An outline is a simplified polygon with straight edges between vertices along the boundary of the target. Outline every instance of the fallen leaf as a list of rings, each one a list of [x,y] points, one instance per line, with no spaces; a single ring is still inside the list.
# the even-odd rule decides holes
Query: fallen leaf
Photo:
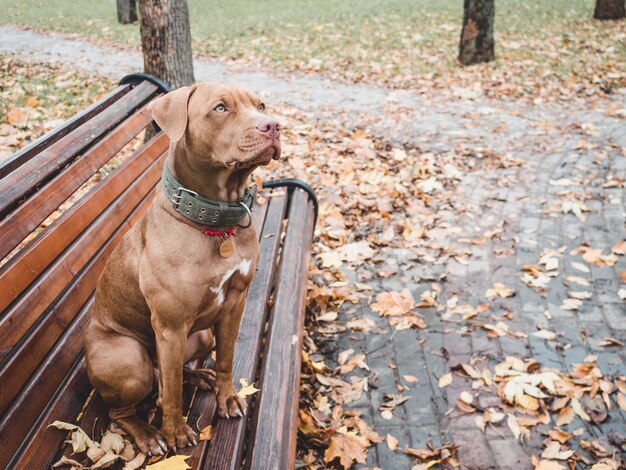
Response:
[[[539,330],[539,331],[532,333],[532,336],[538,337],[545,340],[553,340],[558,336],[554,332],[546,330]]]
[[[572,267],[573,267],[578,270],[585,273],[589,273],[590,271],[588,267],[580,263],[576,262],[572,262]]]
[[[573,436],[559,429],[552,429],[549,433],[550,438],[562,444],[563,444]]]
[[[124,467],[123,466],[123,470],[136,470],[142,467],[146,459],[146,457],[143,453],[139,452],[134,459],[126,463]]]
[[[199,440],[203,441],[209,441],[212,439],[213,435],[213,425],[209,425],[204,428],[201,431],[199,436]]]
[[[78,470],[85,468],[81,463],[75,460],[69,458],[65,456],[64,455],[61,459],[52,465],[52,468],[56,468],[62,466],[69,465],[74,469],[80,469]]]
[[[153,464],[147,466],[146,469],[157,470],[186,470],[192,468],[185,461],[191,456],[181,455],[176,455]]]
[[[387,434],[386,439],[386,443],[388,448],[393,451],[396,451],[398,447],[398,439],[396,439],[393,435],[389,434]]]
[[[468,405],[471,405],[473,401],[473,395],[466,391],[462,391],[460,395],[460,399],[465,403]]]
[[[440,388],[444,388],[448,386],[452,383],[452,375],[451,373],[447,373],[439,377],[439,379],[438,384]]]
[[[27,125],[28,121],[28,113],[20,108],[16,108],[6,113],[6,121],[10,124],[16,126],[23,127]]]
[[[90,468],[93,469],[105,468],[109,466],[120,458],[120,456],[116,454],[113,450],[110,450]]]
[[[363,437],[357,435],[353,432],[340,432],[331,437],[328,447],[324,453],[324,462],[329,463],[338,458],[340,463],[344,469],[348,469],[352,466],[353,462],[362,463],[366,463],[366,450],[369,445],[369,441]]]
[[[622,410],[622,411],[626,411],[626,395],[625,395],[620,392],[618,392],[616,400],[618,405]]]
[[[549,460],[540,460],[542,461],[538,461],[535,465],[535,469],[533,470],[566,470],[566,467],[565,467],[561,464],[557,462]]]
[[[122,436],[118,434],[107,431],[103,436],[100,442],[100,446],[106,453],[110,450],[119,455],[124,447],[124,441]]]
[[[626,255],[626,240],[621,240],[616,243],[612,248],[611,252],[618,255]]]
[[[248,384],[247,379],[241,377],[240,382],[241,388],[237,393],[241,398],[245,398],[258,392],[259,390],[254,385],[254,383],[250,384]]]
[[[590,417],[586,412],[579,401],[575,398],[572,398],[571,401],[572,408],[576,414],[577,415],[582,419],[585,421],[591,421]]]
[[[583,302],[583,301],[578,299],[572,298],[568,298],[563,301],[563,302],[560,307],[561,310],[568,311],[573,311],[577,310],[582,306]]]
[[[606,337],[599,341],[598,345],[604,347],[614,346],[618,346],[623,347],[624,343],[621,341],[611,337]]]
[[[409,313],[415,304],[412,294],[409,289],[405,289],[400,292],[382,292],[377,295],[376,302],[371,305],[371,309],[383,316],[402,315]]]

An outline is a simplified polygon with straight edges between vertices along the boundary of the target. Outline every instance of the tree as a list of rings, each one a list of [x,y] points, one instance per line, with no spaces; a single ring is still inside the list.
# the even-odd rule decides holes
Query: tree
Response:
[[[600,20],[616,20],[621,19],[626,17],[626,11],[625,4],[624,0],[597,0],[596,3],[593,18]]]
[[[121,24],[132,24],[138,20],[136,0],[117,0],[117,8],[118,22]]]
[[[493,31],[494,27],[495,0],[464,0],[464,10],[463,25],[460,42],[459,61],[464,65],[468,65],[483,62],[488,62],[495,59]]]
[[[187,0],[140,0],[140,13],[141,17],[140,26],[142,46],[144,61],[144,71],[164,80],[174,89],[194,83],[189,14]]]

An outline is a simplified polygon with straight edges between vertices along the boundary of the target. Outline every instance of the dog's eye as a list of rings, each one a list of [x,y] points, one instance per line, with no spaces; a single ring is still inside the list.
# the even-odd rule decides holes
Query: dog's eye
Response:
[[[224,104],[223,103],[219,103],[214,109],[216,111],[222,113],[226,111],[226,108]]]
[[[265,112],[266,107],[264,103],[261,103],[259,106],[259,110],[263,112],[264,110]]]

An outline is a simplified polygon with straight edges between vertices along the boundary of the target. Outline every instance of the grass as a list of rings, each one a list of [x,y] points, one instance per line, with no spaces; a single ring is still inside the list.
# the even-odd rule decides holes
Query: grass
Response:
[[[367,81],[400,88],[420,88],[420,80],[439,81],[434,87],[449,87],[448,78],[463,80],[466,74],[456,61],[462,14],[462,0],[280,0],[189,0],[193,45],[196,54],[287,70],[325,73],[333,77],[352,82]],[[497,0],[496,5],[496,36],[498,61],[476,74],[471,74],[466,82],[496,73],[489,85],[514,82],[513,94],[527,94],[542,88],[546,77],[562,86],[574,78],[601,70],[605,83],[607,74],[613,73],[611,80],[619,84],[624,80],[616,65],[625,58],[626,30],[623,23],[591,21],[594,0]],[[138,25],[118,25],[116,18],[115,2],[49,0],[44,2],[29,0],[0,0],[4,22],[133,44],[139,44]]]

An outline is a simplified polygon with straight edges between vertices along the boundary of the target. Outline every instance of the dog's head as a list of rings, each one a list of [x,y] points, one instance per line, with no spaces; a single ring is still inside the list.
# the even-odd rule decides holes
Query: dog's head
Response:
[[[149,105],[149,109],[155,121],[174,143],[183,140],[186,150],[191,157],[211,166],[234,169],[245,168],[268,164],[273,159],[279,159],[281,151],[280,137],[281,127],[277,120],[266,113],[265,105],[257,95],[242,86],[210,83],[199,83],[192,86],[180,88],[161,97]]]

